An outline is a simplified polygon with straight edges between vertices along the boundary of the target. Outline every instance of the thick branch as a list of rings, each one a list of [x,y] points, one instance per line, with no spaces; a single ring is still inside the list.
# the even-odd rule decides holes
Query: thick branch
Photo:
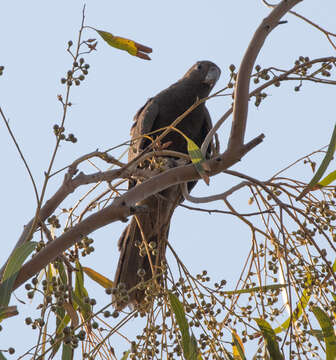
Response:
[[[63,183],[53,196],[41,207],[39,214],[39,223],[44,222],[47,218],[51,216],[57,208],[64,200],[70,194],[78,187],[80,186],[98,182],[101,181],[111,181],[122,176],[126,177],[130,175],[129,171],[120,169],[112,170],[104,172],[99,172],[92,174],[86,175],[80,172],[76,177],[72,179],[69,173],[65,175]],[[35,221],[35,216],[25,225],[23,231],[18,240],[11,254],[19,246],[27,241],[28,236]],[[0,269],[0,278],[4,270],[5,265]],[[135,170],[137,173],[143,171],[140,169]]]
[[[256,31],[245,53],[238,72],[235,92],[234,97],[233,120],[229,142],[228,149],[236,148],[243,145],[247,119],[248,109],[249,91],[250,77],[256,58],[268,35],[279,23],[279,21],[288,11],[302,0],[282,0],[279,5],[275,7],[268,17],[264,19]]]
[[[16,280],[14,287],[15,289],[43,268],[61,254],[67,249],[75,244],[75,242],[80,241],[85,236],[97,229],[117,220],[124,220],[132,213],[132,208],[124,206],[114,206],[112,205],[90,216],[74,227],[69,229],[62,235],[50,243],[22,267]]]
[[[111,205],[91,215],[67,231],[49,244],[22,267],[17,278],[14,288],[18,287],[35,274],[37,273],[64,251],[72,246],[79,241],[85,236],[102,227],[119,220],[125,220],[133,211],[137,211],[136,203],[169,187],[181,183],[199,179],[200,177],[194,166],[190,164],[168,170],[158,175],[151,178],[131,189],[123,195],[115,199]],[[264,135],[261,134],[237,151],[227,151],[220,156],[206,162],[207,169],[209,169],[208,175],[213,176],[237,163],[243,156],[253,148],[262,142]]]

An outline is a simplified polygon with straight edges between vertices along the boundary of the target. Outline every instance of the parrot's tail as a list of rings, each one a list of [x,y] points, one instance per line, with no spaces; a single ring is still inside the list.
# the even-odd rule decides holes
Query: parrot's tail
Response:
[[[174,186],[154,196],[152,196],[138,204],[139,205],[148,207],[148,212],[134,215],[131,221],[122,234],[119,241],[120,256],[115,276],[114,285],[116,289],[114,294],[115,306],[119,310],[123,308],[127,305],[132,305],[136,307],[143,306],[147,307],[152,301],[155,294],[162,284],[162,275],[165,271],[165,256],[170,222],[173,212],[182,200],[182,196],[179,186]]]

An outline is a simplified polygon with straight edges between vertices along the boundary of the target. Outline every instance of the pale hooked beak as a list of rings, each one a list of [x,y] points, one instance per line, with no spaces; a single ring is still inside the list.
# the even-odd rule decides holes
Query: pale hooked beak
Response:
[[[214,86],[215,82],[216,83],[220,76],[221,72],[219,68],[215,66],[211,66],[205,78],[204,83],[205,83],[211,86]]]

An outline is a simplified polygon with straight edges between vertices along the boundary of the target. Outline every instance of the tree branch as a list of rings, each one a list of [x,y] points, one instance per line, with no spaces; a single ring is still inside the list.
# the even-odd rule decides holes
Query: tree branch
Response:
[[[270,80],[261,85],[253,90],[249,94],[249,98],[261,93],[265,89],[271,86],[279,81],[290,80],[303,80],[335,85],[335,81],[322,79],[318,79],[314,78],[311,74],[305,77],[299,77],[295,79],[293,78],[289,78],[288,75],[295,73],[299,70],[318,63],[335,62],[336,58],[332,56],[314,59],[298,65],[296,65],[287,71],[283,71],[280,75],[274,77]],[[201,150],[204,155],[209,144],[213,136],[232,113],[234,108],[232,107],[227,110],[225,114],[220,118],[209,132],[206,137],[202,145]],[[278,72],[283,70],[276,69]]]
[[[248,110],[249,90],[250,78],[253,67],[257,56],[267,37],[274,28],[278,25],[280,20],[288,11],[302,0],[282,0],[262,22],[256,31],[246,51],[240,66],[237,77],[236,87],[234,95],[233,116],[233,120],[228,147],[230,149],[242,146],[244,142]]]
[[[217,200],[221,200],[225,199],[236,191],[249,184],[249,182],[245,181],[242,182],[234,186],[230,189],[222,193],[214,195],[202,197],[196,197],[192,196],[188,193],[187,184],[185,183],[181,185],[182,188],[182,192],[184,199],[189,201],[193,203],[205,203],[212,202]]]
[[[301,19],[306,22],[312,26],[316,28],[324,34],[327,38],[332,47],[336,50],[336,46],[331,39],[331,37],[332,37],[336,38],[336,34],[329,31],[323,28],[317,24],[305,17],[298,13],[294,11],[289,11],[289,13]],[[265,5],[269,7],[274,8],[276,5],[271,4],[266,1],[267,0],[262,0],[262,1]]]
[[[249,213],[238,213],[230,211],[226,211],[215,209],[210,209],[198,208],[183,204],[178,205],[187,209],[196,211],[205,212],[209,214],[210,215],[213,213],[217,213],[221,214],[238,216],[241,217],[258,216],[262,214],[267,214],[274,213],[274,210],[270,209],[271,210],[266,210],[257,212]]]
[[[119,220],[126,221],[127,217],[143,209],[135,206],[136,203],[167,188],[177,184],[199,179],[200,176],[193,164],[189,164],[171,169],[157,175],[132,188],[124,194],[119,197],[115,198],[111,205],[89,216],[81,222],[69,229],[63,234],[50,243],[22,267],[16,280],[14,290],[21,285],[27,280],[42,269],[64,251],[72,246],[79,241],[85,236],[102,227]],[[264,135],[262,134],[257,137],[236,151],[227,151],[214,159],[208,160],[206,164],[209,176],[213,176],[232,166],[239,161],[249,151],[262,142]],[[64,183],[59,190],[45,205],[41,210],[41,216],[54,211],[56,203],[63,200],[66,193],[74,191],[73,184],[79,177],[88,177],[83,174],[79,174],[67,188]],[[125,170],[117,169],[106,173],[114,172],[114,175]],[[98,177],[102,173],[93,174]],[[27,226],[29,232],[29,223]],[[96,181],[100,181],[99,177]]]

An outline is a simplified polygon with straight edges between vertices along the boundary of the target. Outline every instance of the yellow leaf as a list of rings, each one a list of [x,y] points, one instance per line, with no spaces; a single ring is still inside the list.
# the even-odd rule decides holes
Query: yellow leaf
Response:
[[[99,30],[92,28],[93,29],[98,32],[99,35],[111,46],[121,50],[127,51],[130,55],[138,57],[146,60],[150,60],[150,57],[145,53],[151,53],[152,49],[151,48],[141,44],[129,39],[117,36],[105,31]]]
[[[332,172],[322,179],[318,184],[318,185],[325,186],[329,185],[332,182],[336,179],[336,171],[334,171]]]
[[[171,130],[172,129],[177,132],[182,136],[184,137],[187,142],[187,149],[192,162],[194,165],[197,171],[208,186],[209,184],[209,176],[206,174],[204,164],[203,164],[205,160],[203,155],[200,149],[195,142],[186,136],[183,132],[176,128],[171,126]]]
[[[312,279],[309,273],[307,273],[307,279],[305,283],[305,288],[295,310],[293,312],[291,317],[290,317],[278,327],[274,330],[275,334],[277,334],[283,331],[286,331],[291,323],[292,322],[293,323],[299,319],[303,313],[304,308],[305,309],[309,302],[310,296],[311,291],[310,291]]]
[[[86,267],[82,267],[82,270],[93,280],[105,288],[111,288],[114,286],[113,282],[104,276],[90,268]]]
[[[233,353],[234,359],[241,360],[246,360],[246,358],[244,352],[244,348],[242,340],[240,338],[237,333],[233,330],[231,330],[232,334],[233,342]]]
[[[209,176],[205,173],[205,169],[204,168],[203,163],[205,160],[200,149],[191,139],[186,137],[187,142],[187,146],[188,152],[192,161],[198,172],[207,185],[209,185]]]

